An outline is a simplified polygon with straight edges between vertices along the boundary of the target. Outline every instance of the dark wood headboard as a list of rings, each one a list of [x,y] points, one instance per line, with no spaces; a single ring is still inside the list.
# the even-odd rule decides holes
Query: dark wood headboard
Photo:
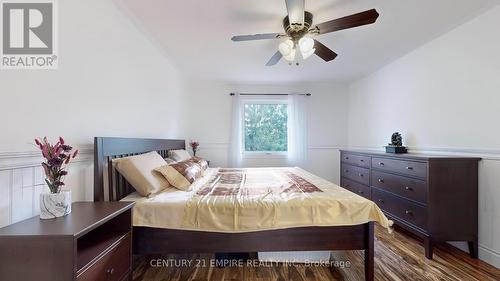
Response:
[[[118,201],[134,191],[134,189],[118,172],[114,171],[113,166],[111,162],[113,159],[142,154],[147,152],[156,151],[164,158],[168,156],[168,151],[176,149],[185,149],[185,140],[165,139],[150,139],[128,138],[94,137],[94,201]],[[108,190],[108,198],[105,198],[105,181],[107,182]],[[107,168],[107,176],[105,179],[104,169]]]

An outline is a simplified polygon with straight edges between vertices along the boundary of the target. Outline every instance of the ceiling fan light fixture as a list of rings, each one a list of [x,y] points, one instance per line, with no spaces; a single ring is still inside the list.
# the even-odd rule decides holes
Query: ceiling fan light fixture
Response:
[[[285,57],[290,56],[291,54],[294,49],[294,44],[292,40],[289,39],[284,41],[279,44],[279,50],[281,54]]]
[[[306,37],[302,37],[299,41],[298,44],[301,51],[302,52],[307,52],[310,50],[314,48],[314,41],[312,38],[305,36]]]
[[[302,55],[303,59],[306,59],[312,55],[315,51],[314,45],[314,41],[312,38],[305,36],[300,39],[298,43],[299,48]]]
[[[314,48],[306,52],[304,52],[301,50],[302,57],[304,60],[308,58],[315,53],[316,49]]]
[[[294,47],[287,56],[283,56],[285,60],[289,61],[290,62],[294,61],[295,59],[296,54],[296,50]]]

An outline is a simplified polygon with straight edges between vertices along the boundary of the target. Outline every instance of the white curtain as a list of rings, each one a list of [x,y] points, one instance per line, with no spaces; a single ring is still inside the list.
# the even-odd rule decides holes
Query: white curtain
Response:
[[[232,98],[232,123],[230,140],[229,157],[228,161],[229,167],[241,167],[242,165],[243,142],[242,137],[243,136],[242,131],[243,131],[242,126],[241,98],[240,94],[235,94]]]
[[[304,167],[307,157],[307,116],[308,118],[307,109],[308,108],[307,101],[308,97],[304,95],[293,94],[288,96],[288,105],[289,109],[288,124],[288,166],[295,166]]]

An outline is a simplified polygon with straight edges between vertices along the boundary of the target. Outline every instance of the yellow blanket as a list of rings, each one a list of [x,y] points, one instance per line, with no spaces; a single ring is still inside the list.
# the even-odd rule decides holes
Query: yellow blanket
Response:
[[[311,226],[345,226],[362,224],[374,220],[387,229],[392,223],[385,216],[375,203],[307,172],[299,168],[254,168],[252,169],[222,169],[211,175],[207,182],[193,190],[185,206],[184,214],[181,224],[182,229],[218,232],[243,232]]]

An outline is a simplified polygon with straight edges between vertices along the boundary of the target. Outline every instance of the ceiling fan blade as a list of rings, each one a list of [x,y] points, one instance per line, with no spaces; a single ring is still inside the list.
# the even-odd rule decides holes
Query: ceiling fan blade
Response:
[[[279,62],[282,57],[282,54],[278,51],[277,51],[266,64],[266,66],[271,66],[275,65]]]
[[[317,30],[319,34],[322,34],[342,30],[374,23],[375,23],[379,15],[379,13],[374,9],[370,10],[348,16],[341,18],[329,21],[317,25],[311,30]]]
[[[305,0],[285,0],[289,19],[289,21],[291,25],[295,24],[302,25],[304,24],[305,4]]]
[[[337,56],[337,54],[333,51],[318,41],[316,40],[314,40],[314,48],[316,49],[315,54],[327,62],[328,62],[336,58]]]
[[[277,39],[281,37],[283,35],[279,33],[267,33],[265,34],[261,34],[247,35],[233,36],[231,39],[231,40],[236,42],[243,41],[258,40],[273,39]]]

